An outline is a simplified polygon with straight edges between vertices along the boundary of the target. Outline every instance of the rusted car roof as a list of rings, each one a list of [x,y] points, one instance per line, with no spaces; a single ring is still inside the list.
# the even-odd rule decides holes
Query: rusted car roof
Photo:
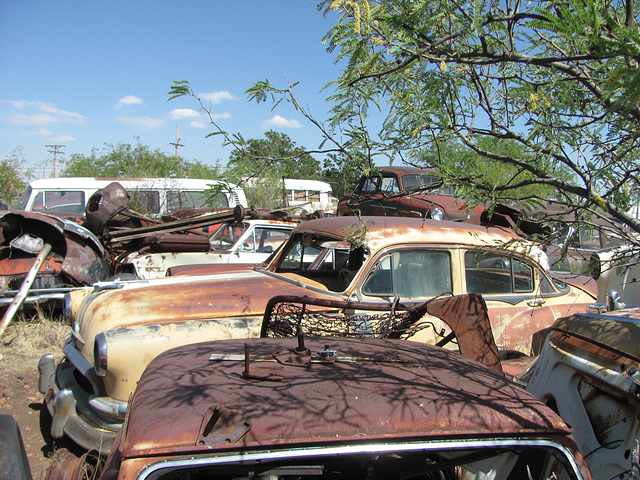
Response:
[[[361,217],[361,222],[357,217],[349,216],[323,218],[305,222],[294,228],[294,232],[309,232],[325,234],[337,237],[344,237],[356,233],[356,229],[362,226],[366,227],[366,241],[372,250],[376,250],[384,246],[399,243],[409,244],[413,241],[447,244],[468,244],[491,247],[502,247],[508,242],[520,239],[516,234],[506,228],[494,227],[488,227],[472,224],[449,221],[403,217],[387,217],[375,216]]]
[[[523,435],[546,437],[556,434],[568,435],[571,431],[552,411],[532,396],[497,373],[488,370],[454,352],[413,342],[372,339],[324,338],[306,339],[305,344],[313,356],[324,350],[335,350],[338,358],[332,363],[312,363],[309,369],[282,365],[269,361],[252,361],[247,368],[251,371],[265,367],[278,368],[284,378],[278,382],[245,378],[242,372],[247,370],[243,357],[246,342],[250,342],[250,355],[269,358],[274,352],[293,349],[297,346],[296,339],[246,339],[199,343],[170,350],[160,355],[150,364],[139,383],[131,404],[125,436],[120,448],[122,458],[215,450],[225,452],[254,447],[341,444],[376,439],[403,438],[407,439]],[[216,359],[221,355],[237,355],[231,360],[210,360],[212,353]],[[216,414],[228,421],[225,428],[215,422]]]

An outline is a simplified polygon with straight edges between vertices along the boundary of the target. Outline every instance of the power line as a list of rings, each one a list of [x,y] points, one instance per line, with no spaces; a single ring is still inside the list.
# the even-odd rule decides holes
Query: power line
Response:
[[[59,149],[62,148],[66,147],[66,145],[44,145],[48,148],[49,148],[53,149],[48,152],[53,153],[54,157],[53,162],[53,175],[51,176],[55,177],[56,175],[56,168],[57,154]]]
[[[179,143],[180,138],[179,137],[179,126],[177,126],[176,135],[176,139],[175,143],[171,142],[170,141],[169,145],[175,146],[175,158],[177,161],[178,155],[178,149],[179,147],[183,147],[184,145]]]

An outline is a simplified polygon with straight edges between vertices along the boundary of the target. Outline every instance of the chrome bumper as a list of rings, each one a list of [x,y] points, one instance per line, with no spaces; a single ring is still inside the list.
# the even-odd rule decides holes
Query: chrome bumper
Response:
[[[39,391],[46,396],[44,401],[52,417],[51,434],[53,438],[60,438],[65,434],[82,447],[88,450],[96,450],[104,454],[109,453],[123,422],[127,406],[126,402],[117,401],[109,398],[92,395],[82,389],[76,380],[74,372],[81,372],[83,368],[78,369],[68,359],[64,359],[56,366],[53,355],[48,354],[41,357],[38,365],[39,373]]]

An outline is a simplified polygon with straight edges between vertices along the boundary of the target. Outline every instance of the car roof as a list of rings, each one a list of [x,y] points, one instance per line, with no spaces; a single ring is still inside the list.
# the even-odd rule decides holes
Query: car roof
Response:
[[[295,228],[294,232],[305,232],[325,235],[338,238],[346,238],[354,233],[358,228],[365,227],[366,231],[365,241],[372,251],[376,251],[386,246],[396,244],[424,243],[468,245],[480,247],[503,248],[507,244],[511,244],[511,249],[529,251],[534,244],[520,237],[508,229],[497,227],[486,227],[469,223],[439,220],[405,217],[395,217],[373,216],[368,217],[346,216],[338,216],[311,220],[301,223]]]
[[[281,368],[282,381],[257,380],[243,377],[245,343],[250,342],[250,354],[270,358],[274,352],[293,350],[299,345],[297,338],[270,338],[226,340],[187,345],[162,353],[152,361],[141,378],[130,405],[124,438],[120,445],[121,456],[126,457],[187,453],[230,452],[263,447],[338,445],[370,440],[503,437],[547,438],[551,435],[569,435],[571,430],[547,407],[533,396],[502,376],[459,354],[439,347],[403,340],[323,337],[305,339],[305,346],[314,355],[326,349],[335,350],[344,361],[313,363],[307,368],[280,365],[272,361],[251,361],[249,371],[260,375],[260,367]],[[225,361],[210,361],[211,354],[237,356]]]
[[[379,168],[381,172],[395,173],[399,175],[410,174],[421,174],[432,175],[438,173],[437,170],[427,168],[423,168],[407,166],[384,166]]]

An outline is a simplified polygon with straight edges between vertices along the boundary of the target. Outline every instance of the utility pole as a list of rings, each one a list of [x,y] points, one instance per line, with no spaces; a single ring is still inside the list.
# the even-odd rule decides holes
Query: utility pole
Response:
[[[169,145],[175,146],[175,158],[177,162],[178,156],[178,149],[179,147],[183,147],[184,145],[179,143],[179,126],[177,126],[176,136],[176,140],[175,143],[171,143],[170,141]]]
[[[56,173],[56,168],[57,154],[59,149],[62,148],[66,147],[66,145],[44,145],[48,148],[49,148],[53,149],[48,151],[54,154],[53,167],[53,173],[52,177],[54,177],[55,179]]]

